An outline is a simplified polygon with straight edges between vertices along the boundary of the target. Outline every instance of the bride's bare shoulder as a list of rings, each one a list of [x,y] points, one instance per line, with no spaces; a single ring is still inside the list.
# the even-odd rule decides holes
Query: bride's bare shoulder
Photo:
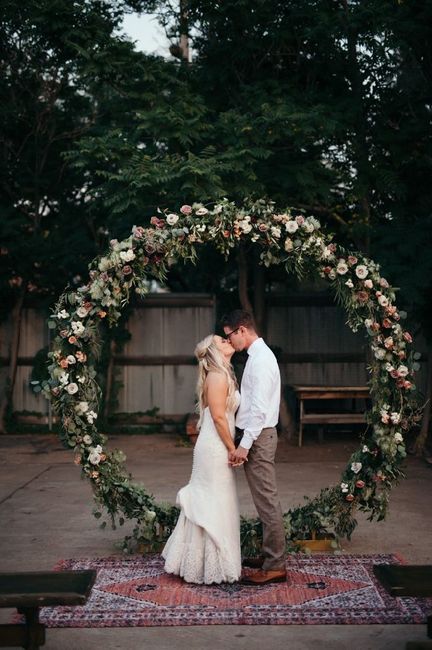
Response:
[[[207,376],[205,383],[207,387],[217,388],[218,387],[222,388],[227,386],[227,379],[225,375],[221,373],[214,371],[210,371]]]

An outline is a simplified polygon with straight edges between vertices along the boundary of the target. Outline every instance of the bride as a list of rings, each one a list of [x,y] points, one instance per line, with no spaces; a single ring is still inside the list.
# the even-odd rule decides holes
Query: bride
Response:
[[[198,425],[200,432],[194,449],[192,473],[189,483],[177,493],[177,503],[181,509],[178,521],[162,552],[165,562],[165,571],[180,576],[187,582],[205,584],[237,581],[241,574],[240,530],[239,511],[235,478],[228,457],[229,452],[234,450],[234,415],[239,405],[240,397],[230,362],[234,349],[228,340],[216,335],[209,335],[196,346],[195,353],[199,364],[198,373],[197,392],[200,417]]]

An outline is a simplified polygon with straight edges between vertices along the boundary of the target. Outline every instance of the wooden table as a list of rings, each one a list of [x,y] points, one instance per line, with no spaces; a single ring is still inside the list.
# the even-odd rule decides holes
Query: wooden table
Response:
[[[302,447],[303,431],[304,424],[347,424],[362,423],[366,422],[365,416],[364,412],[315,413],[305,412],[305,401],[310,400],[334,400],[349,399],[356,400],[360,399],[365,400],[370,397],[370,392],[368,387],[362,386],[331,386],[301,385],[294,385],[293,387],[300,406],[299,429],[299,439],[298,446]],[[322,435],[322,426],[320,429],[320,438]]]
[[[82,571],[59,571],[15,573],[0,573],[0,607],[7,608],[16,607],[19,613],[24,614],[25,620],[23,624],[0,625],[0,647],[22,647],[28,650],[36,650],[45,643],[45,626],[39,622],[39,609],[43,606],[70,605],[82,605],[86,602],[96,578],[96,571],[92,570]]]
[[[396,597],[432,597],[432,565],[374,565],[373,570],[376,577],[390,595]],[[432,641],[421,641],[419,642],[411,641],[406,643],[406,650],[421,650],[432,649]],[[432,614],[427,617],[427,636],[432,639]]]

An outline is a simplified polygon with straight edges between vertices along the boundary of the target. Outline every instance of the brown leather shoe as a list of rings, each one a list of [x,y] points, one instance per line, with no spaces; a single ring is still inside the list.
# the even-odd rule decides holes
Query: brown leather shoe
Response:
[[[242,561],[242,566],[251,568],[260,569],[262,568],[265,559],[262,555],[257,557],[245,557]]]
[[[246,585],[257,586],[273,583],[286,582],[287,578],[287,574],[285,569],[273,570],[267,570],[259,569],[253,573],[249,575],[243,576],[241,579],[241,583]]]

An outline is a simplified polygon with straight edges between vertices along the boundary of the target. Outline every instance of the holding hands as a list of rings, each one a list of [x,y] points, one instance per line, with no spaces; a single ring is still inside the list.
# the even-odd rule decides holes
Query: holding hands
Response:
[[[230,467],[237,467],[243,465],[248,459],[248,450],[240,446],[235,449],[229,452],[228,457]]]

